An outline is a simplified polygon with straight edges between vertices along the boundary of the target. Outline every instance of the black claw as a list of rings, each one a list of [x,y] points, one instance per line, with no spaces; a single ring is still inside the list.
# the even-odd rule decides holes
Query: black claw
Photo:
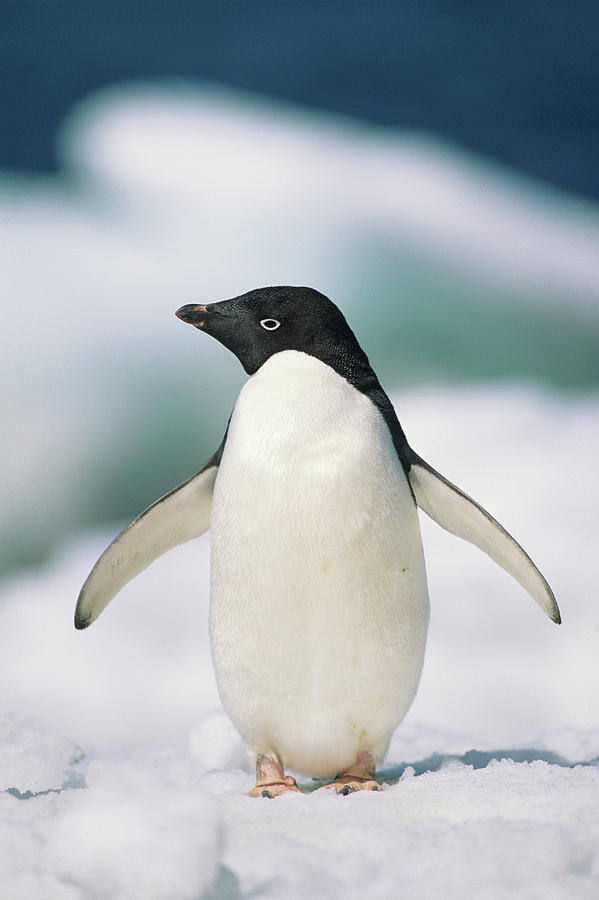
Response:
[[[339,792],[340,794],[345,796],[349,795],[352,791],[351,787],[349,785],[345,785]]]
[[[267,790],[263,790],[261,794],[261,796],[265,798],[272,799],[274,798],[274,795],[272,794]]]

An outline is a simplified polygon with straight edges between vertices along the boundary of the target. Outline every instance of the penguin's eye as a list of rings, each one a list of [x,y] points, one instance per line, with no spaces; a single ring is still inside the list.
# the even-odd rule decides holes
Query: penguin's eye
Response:
[[[260,324],[265,330],[272,331],[276,330],[282,324],[278,320],[271,318],[267,318],[260,321]]]

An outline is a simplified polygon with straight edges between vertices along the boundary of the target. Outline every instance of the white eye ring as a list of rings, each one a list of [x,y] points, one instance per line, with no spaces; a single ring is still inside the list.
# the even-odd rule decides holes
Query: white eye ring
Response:
[[[272,331],[276,330],[280,325],[280,321],[272,318],[267,318],[260,321],[260,324],[265,330]]]

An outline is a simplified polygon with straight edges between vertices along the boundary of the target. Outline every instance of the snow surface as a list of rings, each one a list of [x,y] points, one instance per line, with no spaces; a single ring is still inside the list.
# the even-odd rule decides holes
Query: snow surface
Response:
[[[437,468],[488,507],[524,545],[547,576],[560,602],[564,625],[555,627],[517,584],[478,551],[422,521],[432,606],[431,632],[421,689],[410,714],[396,731],[383,769],[384,791],[340,797],[314,792],[261,801],[245,797],[253,782],[239,738],[220,707],[212,673],[207,634],[209,540],[203,538],[170,552],[125,588],[88,632],[75,632],[71,622],[77,592],[94,560],[114,534],[88,534],[69,546],[44,570],[14,578],[0,594],[0,682],[3,686],[0,755],[0,897],[72,900],[92,898],[392,898],[592,898],[599,894],[599,666],[597,459],[599,455],[599,396],[559,394],[521,385],[414,390],[395,397],[397,410],[414,447]]]
[[[416,451],[495,514],[534,557],[556,591],[565,624],[553,626],[518,585],[480,553],[422,519],[433,614],[425,669],[415,705],[394,736],[382,773],[384,792],[339,797],[310,792],[269,801],[246,798],[252,779],[241,741],[220,706],[211,665],[207,632],[209,540],[203,538],[170,552],[123,590],[89,631],[76,633],[71,621],[78,590],[100,552],[117,531],[81,534],[42,570],[14,577],[0,592],[0,896],[12,900],[260,898],[591,898],[599,895],[599,666],[598,509],[599,397],[595,394],[561,394],[515,385],[416,389],[396,397],[397,412]],[[109,90],[80,108],[64,131],[62,178],[0,182],[0,252],[6,284],[5,347],[0,359],[4,391],[2,467],[8,490],[0,511],[1,542],[63,534],[95,501],[125,457],[135,456],[128,424],[152,398],[148,437],[168,406],[184,405],[219,365],[219,387],[234,390],[217,343],[182,348],[171,310],[187,300],[229,296],[261,283],[310,283],[347,302],[351,322],[378,289],[364,254],[379,239],[393,251],[418,246],[434,268],[442,258],[479,273],[481,306],[499,296],[484,287],[498,278],[507,285],[501,301],[517,307],[524,292],[544,320],[555,305],[583,324],[597,318],[597,208],[535,187],[431,140],[296,113],[225,91],[155,86]],[[202,389],[202,433],[221,412]],[[388,303],[404,302],[395,279]],[[443,300],[434,314],[456,315]]]

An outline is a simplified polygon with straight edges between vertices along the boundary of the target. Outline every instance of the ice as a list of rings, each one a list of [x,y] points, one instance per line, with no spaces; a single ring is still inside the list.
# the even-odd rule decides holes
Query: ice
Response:
[[[73,771],[69,771],[83,756],[81,749],[68,739],[56,733],[41,721],[16,713],[0,713],[0,734],[2,738],[0,745],[0,791],[12,790],[20,794],[25,794],[60,789],[74,776]]]
[[[4,493],[0,510],[0,564],[37,562],[81,525],[128,513],[142,495],[138,473],[152,471],[162,493],[193,473],[218,445],[242,372],[218,345],[184,330],[172,313],[184,303],[221,299],[263,284],[311,284],[339,301],[369,352],[382,344],[381,359],[396,380],[463,371],[479,367],[477,323],[490,334],[502,322],[498,371],[510,370],[509,350],[515,342],[523,368],[576,383],[593,375],[597,323],[599,216],[594,206],[526,182],[427,136],[385,131],[344,120],[313,115],[213,87],[176,84],[119,85],[83,102],[65,124],[61,143],[63,167],[58,177],[0,179],[0,267],[3,273],[3,345],[0,360]],[[527,315],[525,333],[537,350],[528,355],[521,347],[522,320]],[[190,415],[198,391],[202,398],[201,420]],[[212,378],[218,360],[218,391]]]
[[[599,874],[598,829],[595,813],[599,772],[594,768],[565,769],[540,762],[517,764],[505,759],[479,770],[460,764],[406,779],[378,794],[363,793],[350,796],[346,807],[342,799],[314,794],[304,797],[290,795],[257,810],[247,798],[226,798],[230,828],[225,864],[239,875],[243,895],[269,887],[264,896],[306,898],[330,896],[347,898],[430,897],[585,897],[593,895]]]
[[[394,133],[301,113],[212,87],[153,86],[110,89],[81,107],[64,127],[61,177],[0,182],[0,251],[5,282],[2,469],[7,488],[0,512],[0,541],[13,559],[34,560],[52,543],[59,549],[43,568],[14,576],[0,591],[0,896],[15,900],[113,900],[279,898],[582,898],[599,895],[599,675],[598,514],[599,398],[595,392],[565,393],[522,382],[462,386],[434,383],[445,370],[435,351],[454,334],[458,362],[477,338],[476,323],[490,330],[507,321],[500,372],[512,371],[510,353],[528,304],[527,332],[535,342],[538,379],[549,351],[556,381],[579,384],[594,362],[599,224],[596,207],[524,182],[427,137]],[[182,303],[220,298],[276,282],[312,284],[339,300],[351,320],[390,340],[394,373],[410,373],[410,321],[417,320],[430,339],[422,343],[427,388],[405,390],[393,399],[412,445],[431,464],[488,508],[529,551],[556,591],[564,625],[551,624],[519,586],[482,554],[421,518],[433,613],[425,667],[415,705],[394,735],[382,772],[384,791],[339,797],[316,791],[266,801],[247,798],[253,779],[241,741],[220,705],[210,659],[208,631],[208,537],[171,551],[124,589],[89,630],[76,633],[71,622],[77,593],[94,561],[123,524],[90,532],[80,524],[127,508],[145,491],[148,503],[199,467],[220,441],[241,374],[214,343],[183,340],[171,312]],[[586,361],[572,382],[565,371],[576,367],[578,349]],[[572,328],[562,346],[552,332]],[[476,301],[455,309],[464,291]],[[418,280],[419,253],[429,282]],[[466,313],[482,315],[469,332]]]
[[[491,509],[530,551],[556,591],[565,623],[557,628],[518,585],[483,555],[426,521],[422,521],[432,606],[432,623],[422,683],[414,706],[394,735],[382,772],[384,791],[339,797],[316,791],[265,801],[245,797],[253,782],[241,742],[219,704],[207,643],[208,541],[203,538],[168,553],[121,592],[88,631],[76,633],[71,621],[78,588],[113,532],[87,534],[72,542],[43,570],[7,582],[0,597],[0,675],[5,713],[0,721],[0,866],[3,895],[20,900],[87,900],[91,898],[270,898],[444,898],[591,898],[599,890],[599,680],[597,672],[599,613],[596,588],[598,395],[571,394],[507,384],[482,387],[441,387],[405,391],[393,399],[411,441],[423,457]]]
[[[166,900],[173,897],[196,900],[214,879],[220,854],[219,814],[215,804],[188,781],[180,783],[155,762],[145,765],[138,760],[120,761],[114,763],[98,762],[86,772],[87,789],[65,793],[62,806],[45,849],[46,866],[61,880],[75,886],[80,896],[141,897],[151,900]]]
[[[310,114],[214,85],[157,84],[110,88],[78,107],[63,130],[63,156],[68,167],[93,176],[95,182],[123,200],[184,212],[203,220],[202,210],[210,210],[212,228],[226,227],[229,247],[249,217],[259,220],[263,228],[275,231],[283,196],[287,229],[292,223],[313,251],[316,236],[332,248],[331,235],[342,236],[372,226],[397,236],[409,233],[411,241],[431,242],[470,264],[473,260],[507,278],[526,279],[538,285],[550,277],[565,289],[596,288],[599,272],[594,251],[598,225],[594,205],[548,193],[540,202],[532,183],[518,180],[423,134],[386,131],[339,118]],[[293,250],[280,234],[277,243],[293,259]]]
[[[54,793],[43,793],[28,800],[15,799],[11,794],[0,794],[0,833],[2,837],[2,880],[4,896],[14,898],[46,898],[50,900],[77,900],[81,898],[125,898],[142,897],[148,900],[168,900],[173,897],[196,900],[214,880],[221,851],[220,813],[215,803],[188,778],[182,780],[162,759],[99,758],[86,768],[85,787]]]

